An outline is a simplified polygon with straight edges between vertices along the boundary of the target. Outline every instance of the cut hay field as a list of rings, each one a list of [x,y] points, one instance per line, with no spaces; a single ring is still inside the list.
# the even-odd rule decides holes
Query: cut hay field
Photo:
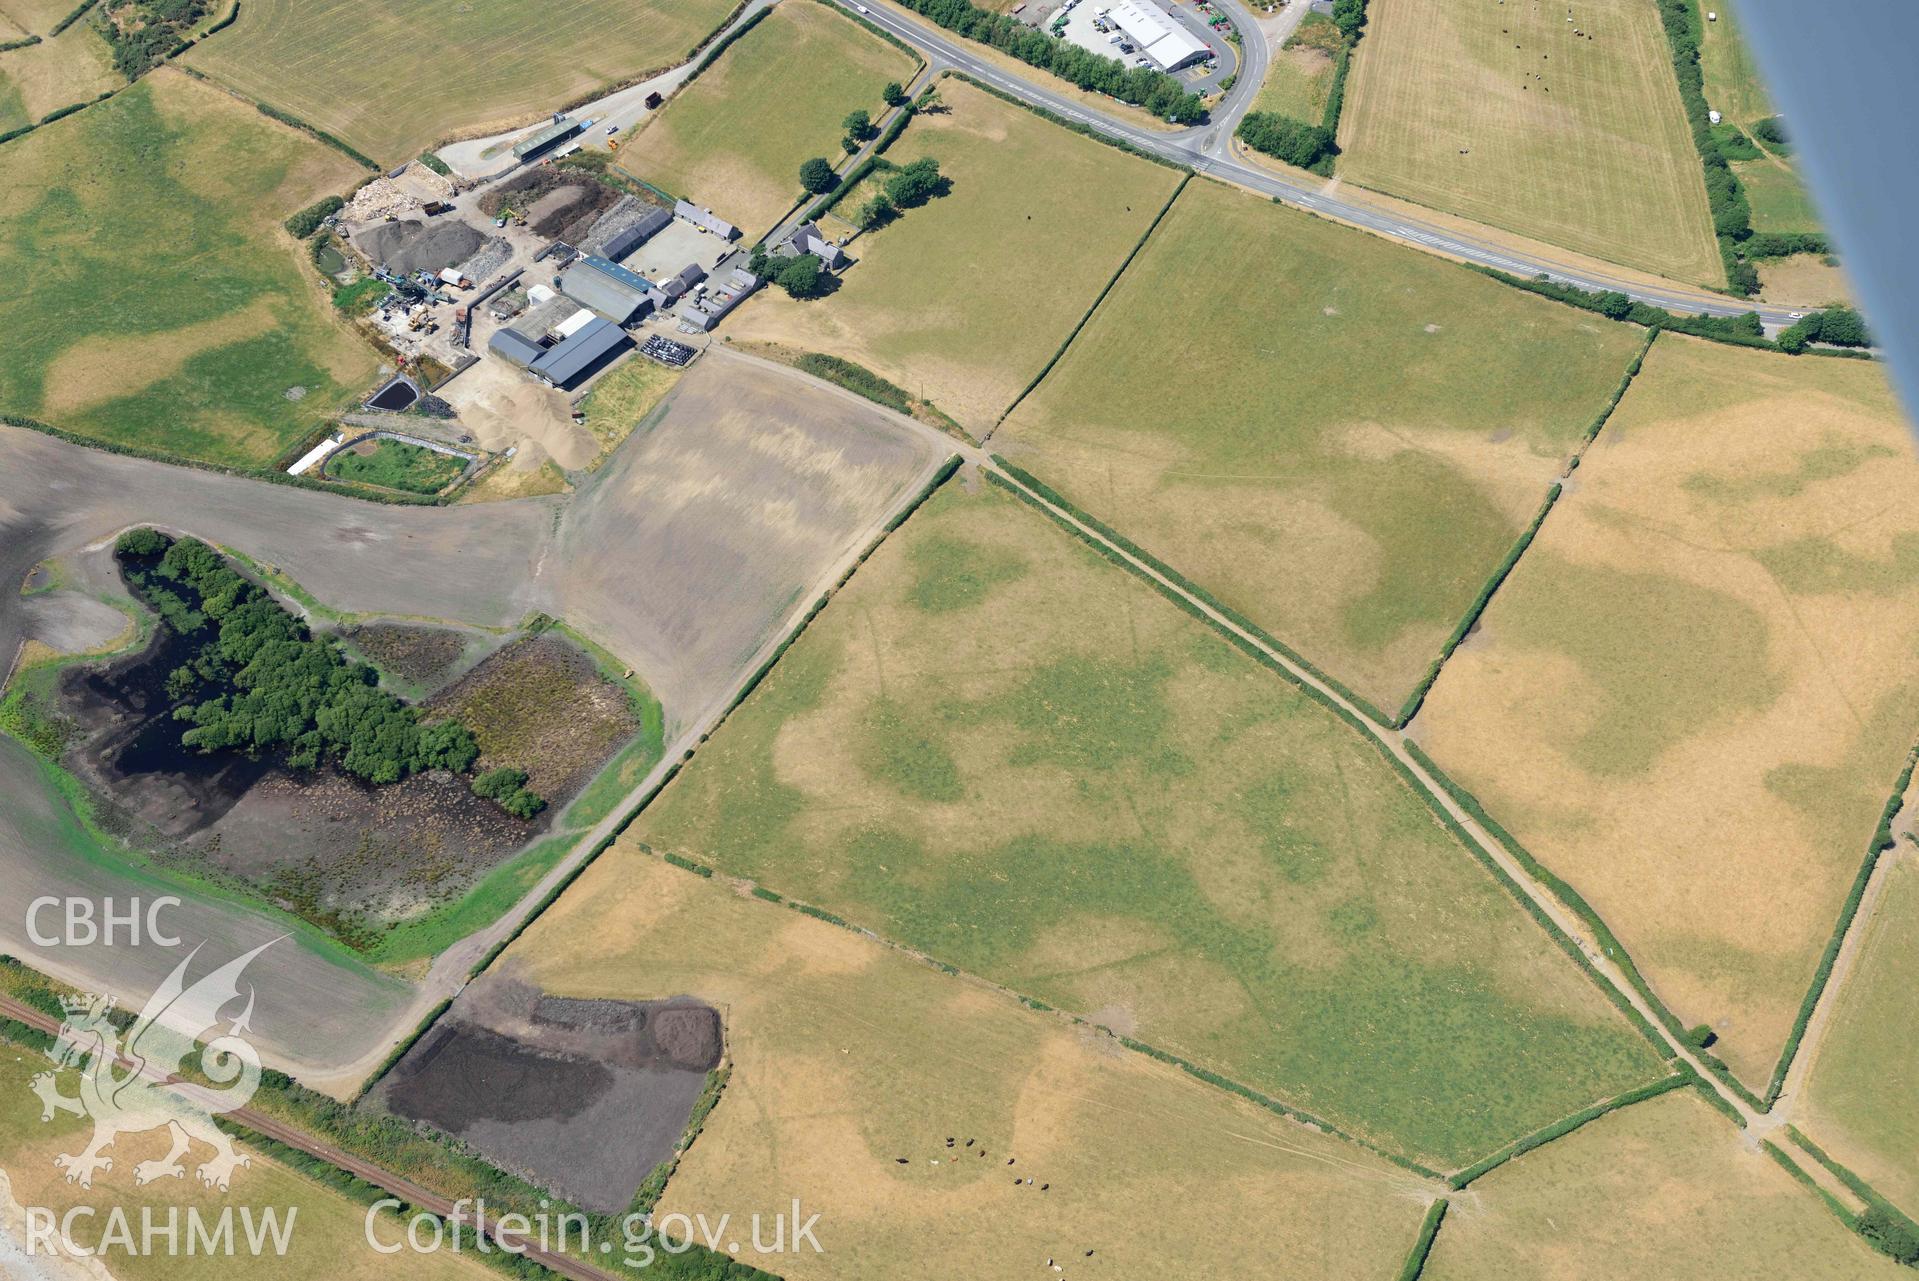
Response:
[[[1826,1151],[1864,1177],[1908,1213],[1919,1210],[1919,1057],[1908,1031],[1919,1022],[1919,989],[1912,980],[1919,967],[1919,872],[1909,844],[1902,844],[1886,872],[1884,891],[1874,916],[1864,924],[1864,943],[1848,979],[1836,994],[1832,1015],[1797,1106],[1797,1124]]]
[[[276,1281],[371,1281],[392,1275],[394,1258],[379,1254],[367,1243],[362,1203],[290,1169],[255,1150],[251,1166],[235,1173],[229,1194],[204,1188],[191,1168],[211,1155],[209,1147],[194,1145],[184,1179],[165,1179],[137,1188],[133,1171],[137,1162],[162,1158],[168,1147],[165,1131],[120,1135],[111,1149],[113,1169],[98,1176],[91,1192],[68,1183],[54,1164],[55,1155],[80,1151],[92,1129],[87,1120],[65,1115],[45,1124],[30,1085],[31,1074],[48,1066],[36,1053],[0,1041],[0,1221],[0,1274],[50,1281],[87,1281],[110,1276],[118,1281],[219,1281],[239,1275],[270,1276]],[[156,1237],[150,1254],[108,1244],[97,1261],[23,1258],[26,1241],[19,1206],[46,1207],[59,1219],[78,1206],[93,1210],[72,1219],[75,1244],[88,1249],[99,1246],[113,1210],[123,1211],[138,1243],[143,1211],[151,1211],[156,1225],[164,1229],[171,1211],[180,1215],[179,1250],[169,1254],[164,1237]],[[498,1275],[478,1260],[444,1251],[433,1255],[408,1255],[407,1273],[420,1281],[483,1281]],[[187,1253],[188,1212],[196,1210],[211,1231],[230,1207],[240,1258]],[[270,1244],[259,1262],[245,1254],[245,1214],[258,1221],[265,1211],[294,1222],[286,1254],[276,1256]],[[382,1243],[404,1240],[405,1224],[385,1212],[374,1222]],[[67,1073],[61,1088],[74,1094],[75,1074]],[[15,1260],[29,1265],[17,1274],[9,1266]]]
[[[895,164],[934,156],[953,190],[847,246],[857,264],[825,303],[798,303],[767,290],[729,321],[736,338],[765,340],[848,358],[934,403],[977,436],[985,432],[1047,363],[1132,250],[1177,185],[1178,174],[1061,129],[954,78],[938,85],[946,110],[917,117],[886,155]]]
[[[52,28],[73,11],[77,0],[7,0],[0,8],[0,22],[9,22],[25,33],[35,33],[46,36]]]
[[[92,99],[125,83],[112,67],[110,50],[89,24],[81,22],[54,38],[43,38],[39,44],[0,53],[0,134],[37,122],[55,110]]]
[[[1660,1073],[1659,1059],[1357,734],[1193,620],[999,489],[975,478],[950,482],[874,555],[759,687],[630,830],[651,844],[806,900],[937,958],[1196,1062],[1433,1166],[1460,1167],[1513,1138]]]
[[[1642,338],[1637,331],[1548,303],[1433,258],[1202,180],[1192,182],[1061,361],[993,436],[993,446],[1389,711],[1397,709],[1526,524],[1618,381]]]
[[[668,1186],[660,1212],[772,1216],[798,1197],[824,1248],[755,1259],[742,1240],[742,1256],[792,1281],[887,1281],[908,1276],[1056,1275],[1044,1264],[1054,1258],[1068,1277],[1158,1276],[1171,1257],[1184,1275],[1238,1276],[1262,1273],[1277,1259],[1292,1281],[1385,1276],[1412,1237],[1432,1186],[1350,1145],[1292,1123],[1058,1018],[1023,1009],[1006,996],[937,972],[881,944],[672,867],[617,844],[506,955],[500,969],[559,995],[592,999],[691,994],[724,1011],[732,1073],[723,1096]]]
[[[1919,481],[1911,438],[1878,365],[1794,358],[1663,337],[1529,551],[1483,616],[1481,631],[1453,656],[1413,728],[1428,750],[1539,858],[1591,901],[1680,1020],[1719,1030],[1718,1052],[1751,1088],[1763,1091],[1919,725],[1919,518],[1902,499]]]
[[[724,21],[737,0],[576,0],[559,9],[504,0],[422,0],[400,7],[367,0],[246,0],[237,22],[191,50],[185,61],[249,97],[270,103],[347,141],[385,166],[395,165],[448,135],[471,136],[529,121],[573,100],[680,63]]]
[[[858,108],[877,119],[886,111],[881,91],[889,81],[908,82],[918,68],[914,58],[822,3],[807,2],[778,5],[620,147],[620,165],[664,189],[708,207],[740,226],[748,242],[766,233],[805,195],[797,177],[800,164],[815,156],[839,162],[844,118]]]
[[[278,220],[320,195],[349,185],[359,171],[337,153],[178,73],[162,70],[107,102],[6,145],[10,182],[0,185],[0,273],[15,284],[0,294],[0,322],[13,337],[0,371],[0,410],[39,419],[99,441],[226,464],[268,466],[335,410],[375,372],[374,351],[330,317]]]
[[[1341,178],[1610,261],[1694,283],[1724,284],[1699,159],[1688,129],[1658,12],[1643,0],[1575,0],[1570,23],[1556,4],[1463,4],[1442,0],[1373,0],[1349,78],[1339,132]]]
[[[1846,1228],[1817,1198],[1690,1090],[1681,1089],[1605,1116],[1570,1135],[1513,1160],[1454,1196],[1420,1281],[1660,1281],[1694,1275],[1743,1281],[1842,1281],[1893,1280],[1910,1274]]]

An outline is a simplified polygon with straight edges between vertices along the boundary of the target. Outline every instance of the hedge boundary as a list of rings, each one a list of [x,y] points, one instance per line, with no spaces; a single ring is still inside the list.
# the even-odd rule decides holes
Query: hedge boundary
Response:
[[[977,79],[963,71],[949,69],[942,75],[958,79],[992,96],[1024,110],[1051,124],[1095,141],[1134,157],[1190,175],[1195,172],[1192,168],[1098,130],[1082,122],[1064,117],[1044,107],[1016,96]]]
[[[440,506],[452,502],[452,494],[429,496],[366,488],[288,474],[278,467],[245,467],[221,464],[81,435],[27,416],[0,412],[0,424],[39,432],[73,445],[116,455],[319,492],[387,505],[418,506]],[[299,455],[314,439],[333,429],[323,426],[302,439],[301,444],[283,453],[283,457]]]
[[[1403,741],[1408,751],[1461,808],[1501,844],[1508,854],[1587,926],[1601,950],[1614,962],[1675,1042],[1683,1043],[1686,1029],[1649,984],[1623,944],[1579,892],[1543,864],[1485,810],[1476,797],[1450,777],[1418,743],[1409,738]],[[1768,1106],[1712,1056],[1701,1054],[1713,1076],[1746,1103],[1763,1113]],[[1652,1030],[1635,1008],[1632,1014],[1669,1060],[1678,1053]],[[1609,983],[1604,986],[1626,1008],[1632,1007]]]
[[[1574,1113],[1515,1142],[1451,1176],[1447,1183],[1455,1190],[1462,1190],[1474,1181],[1515,1158],[1571,1133],[1608,1113],[1664,1094],[1691,1084],[1695,1076],[1686,1072],[1676,1071],[1669,1076],[1625,1092]]]
[[[1034,1012],[1061,1014],[1075,1024],[1101,1031],[1129,1050],[1178,1069],[1208,1085],[1244,1099],[1276,1114],[1357,1146],[1401,1168],[1438,1183],[1446,1177],[1439,1172],[1341,1128],[1328,1121],[1158,1047],[1123,1034],[983,976],[971,975],[957,966],[816,905],[786,896],[753,882],[750,892],[756,897],[869,939],[952,977],[967,977],[1013,999]],[[634,841],[635,846],[648,855],[693,874],[710,877],[714,870],[671,852],[658,850],[645,841]]]
[[[702,744],[715,734],[758,687],[786,652],[799,640],[828,603],[894,531],[916,512],[959,468],[963,460],[957,454],[949,455],[943,464],[861,552],[842,576],[823,592],[800,621],[749,676],[700,740]],[[599,842],[506,936],[483,956],[468,974],[479,976],[531,927],[628,829],[674,779],[695,754],[691,748],[663,771],[660,777],[615,824],[610,834]]]
[[[1418,712],[1445,664],[1477,623],[1494,596],[1529,548],[1546,518],[1562,494],[1563,484],[1555,481],[1532,524],[1525,530],[1496,569],[1445,642],[1420,682],[1408,696],[1390,727],[1402,730]],[[1642,368],[1646,356],[1660,331],[1654,328],[1649,330],[1638,352],[1633,356],[1610,398],[1587,429],[1567,468],[1568,474],[1579,466],[1585,451],[1597,437]]]
[[[757,11],[746,20],[716,40],[707,45],[697,64],[681,83],[681,89],[697,80],[725,51],[773,12],[773,6],[769,5]],[[596,94],[592,101],[603,95]]]
[[[1031,491],[1091,529],[1258,640],[1278,652],[1383,726],[1391,720],[1367,699],[1353,691],[1270,633],[1098,518],[1086,512],[1050,486],[998,454],[991,455],[996,466]],[[1184,598],[1148,578],[1149,583],[1188,612],[1217,628],[1204,614],[1193,609]],[[1114,558],[1098,541],[1088,539],[1069,525],[1062,526],[1123,568],[1133,569],[1123,558]],[[1246,649],[1244,641],[1222,630],[1239,648]],[[1032,501],[1016,484],[1006,487]],[[1344,716],[1344,710],[1329,702],[1325,705]],[[1266,661],[1256,648],[1245,651]]]
[[[983,439],[990,440],[991,436],[1053,370],[1141,252],[1193,177],[1191,170],[1186,172],[1148,226],[1050,358],[998,417]]]
[[[1762,1107],[1767,1110],[1777,1101],[1813,1014],[1828,985],[1840,951],[1856,917],[1871,879],[1883,854],[1895,845],[1890,826],[1902,807],[1919,759],[1919,745],[1910,752],[1884,807],[1876,830],[1839,915],[1769,1082]]]
[[[60,35],[94,8],[98,0],[83,0],[78,6],[52,27],[48,34],[49,38]]]
[[[896,110],[866,157],[840,177],[833,189],[820,195],[804,212],[800,221],[814,221],[832,209],[882,163],[882,156],[905,130],[922,105],[936,89],[930,85],[917,96]]]
[[[1435,1200],[1429,1207],[1423,1219],[1417,1236],[1397,1276],[1397,1281],[1419,1281],[1441,1225],[1449,1207],[1448,1199],[1442,1197]]]
[[[1794,1179],[1808,1188],[1849,1228],[1856,1229],[1858,1218],[1823,1187],[1782,1148],[1769,1139],[1761,1139],[1761,1145],[1768,1155]]]
[[[1429,809],[1437,820],[1564,951],[1640,1034],[1669,1062],[1677,1054],[1629,1000],[1605,979],[1581,949],[1523,889],[1464,830],[1436,797],[1431,796],[1376,730],[1259,648],[1258,643],[1269,644],[1334,690],[1346,692],[1284,647],[1231,615],[1144,554],[1132,552],[1168,579],[1165,584],[1146,574],[1125,557],[1069,523],[1038,496],[1052,493],[1037,481],[1030,492],[990,469],[987,477],[1059,524],[1061,528],[1110,562],[1134,574],[1177,607],[1208,626],[1236,648],[1289,683],[1363,736]],[[1408,750],[1473,818],[1511,847],[1511,838],[1479,808],[1476,800],[1452,783],[1411,740],[1403,740]],[[1252,642],[1222,625],[1193,604],[1178,588],[1184,588],[1255,638]],[[1059,499],[1057,506],[1097,531],[1106,532],[1100,524]],[[1026,480],[1026,474],[996,456],[995,461],[1015,477]],[[1525,868],[1538,867],[1530,855],[1513,855]],[[1612,939],[1601,923],[1595,931],[1603,941]],[[1131,551],[1123,538],[1113,537],[1115,545]],[[1549,886],[1564,885],[1543,875]],[[1355,702],[1370,711],[1362,699]],[[1653,1000],[1655,1010],[1664,1009]]]

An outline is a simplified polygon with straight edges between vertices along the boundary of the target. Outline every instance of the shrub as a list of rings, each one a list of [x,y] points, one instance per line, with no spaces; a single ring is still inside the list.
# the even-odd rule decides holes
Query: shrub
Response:
[[[896,170],[887,178],[884,189],[887,199],[900,210],[916,207],[945,192],[950,183],[940,173],[937,160],[932,157],[921,157]]]
[[[794,299],[808,299],[816,297],[824,292],[826,275],[822,269],[821,259],[815,254],[805,254],[792,259],[779,268],[773,280]]]
[[[877,193],[864,203],[855,216],[855,224],[860,230],[865,231],[876,229],[891,220],[898,212],[886,193]]]
[[[332,195],[315,202],[287,218],[283,224],[288,232],[298,239],[306,239],[318,231],[326,219],[344,207],[346,201],[338,195]]]
[[[1728,162],[1760,159],[1763,154],[1737,126],[1727,123],[1712,127],[1712,134],[1719,153]]]
[[[1310,169],[1321,160],[1336,153],[1336,145],[1331,132],[1322,126],[1311,125],[1293,118],[1270,112],[1251,112],[1243,118],[1237,132],[1241,140],[1256,150],[1302,169]]]
[[[124,559],[136,558],[141,559],[155,558],[163,554],[172,542],[167,536],[150,527],[141,527],[125,531],[115,542],[115,556]]]
[[[1864,347],[1872,345],[1870,335],[1860,314],[1849,307],[1836,307],[1810,313],[1779,335],[1777,342],[1781,350],[1797,354],[1815,342],[1844,347]]]
[[[837,184],[837,176],[831,164],[824,157],[814,157],[803,162],[799,170],[799,179],[804,190],[813,194],[822,194],[832,189]]]
[[[510,814],[522,819],[530,819],[545,807],[545,799],[525,787],[528,777],[524,771],[508,767],[499,767],[487,771],[474,778],[471,785],[472,791],[483,798],[493,801]]]
[[[1857,1220],[1856,1229],[1874,1248],[1907,1266],[1919,1266],[1919,1227],[1900,1212],[1882,1202],[1871,1205]]]
[[[1332,11],[1332,21],[1349,42],[1356,39],[1366,20],[1365,6],[1366,0],[1334,0]]]
[[[1769,146],[1783,153],[1789,152],[1791,144],[1781,117],[1773,116],[1755,122],[1752,126],[1752,133]]]

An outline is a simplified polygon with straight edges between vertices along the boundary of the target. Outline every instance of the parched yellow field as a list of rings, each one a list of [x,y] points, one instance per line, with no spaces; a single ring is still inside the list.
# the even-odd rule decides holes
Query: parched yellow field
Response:
[[[285,1281],[373,1281],[394,1276],[398,1264],[412,1281],[482,1281],[499,1276],[476,1258],[446,1253],[384,1256],[367,1244],[365,1206],[253,1150],[251,1166],[236,1172],[228,1194],[200,1186],[192,1167],[211,1156],[211,1149],[197,1144],[188,1156],[186,1177],[136,1186],[133,1171],[137,1162],[162,1158],[168,1147],[165,1131],[121,1135],[112,1146],[113,1169],[97,1175],[91,1191],[68,1183],[53,1161],[57,1154],[79,1152],[91,1132],[91,1123],[65,1115],[46,1125],[29,1080],[47,1061],[9,1042],[0,1042],[0,1275],[67,1281],[99,1281],[109,1274],[118,1281],[225,1281],[242,1276]],[[74,1241],[84,1249],[99,1246],[113,1210],[123,1210],[138,1242],[144,1208],[164,1227],[170,1212],[179,1212],[179,1252],[170,1255],[163,1237],[153,1238],[153,1253],[142,1255],[108,1245],[101,1260],[109,1272],[92,1271],[79,1260],[56,1264],[41,1255],[30,1262],[44,1271],[9,1271],[6,1239],[25,1249],[18,1206],[45,1207],[61,1220],[77,1206],[95,1211],[74,1218]],[[245,1242],[244,1212],[272,1211],[293,1224],[286,1253],[256,1259],[243,1250],[238,1257],[187,1255],[188,1211],[193,1210],[211,1230],[228,1208],[233,1211],[235,1240]],[[383,1213],[375,1229],[384,1245],[404,1239],[405,1224]],[[77,1088],[69,1078],[62,1087],[70,1095]]]
[[[1764,1088],[1919,723],[1919,513],[1907,499],[1919,481],[1912,440],[1878,365],[1783,356],[1663,337],[1541,533],[1482,619],[1482,630],[1452,658],[1413,728],[1429,750],[1543,861],[1585,894],[1681,1019],[1720,1029],[1720,1054],[1753,1088]]]
[[[0,133],[38,121],[57,109],[93,99],[125,82],[114,72],[105,42],[83,21],[53,39],[43,39],[39,44],[0,53]]]
[[[938,85],[946,110],[917,117],[886,155],[897,164],[932,155],[953,184],[951,192],[847,246],[857,263],[827,303],[799,303],[765,290],[729,324],[737,335],[843,356],[932,401],[976,435],[985,432],[1054,354],[1149,226],[1178,183],[1177,173],[1071,133],[950,77]]]
[[[1819,1200],[1691,1090],[1679,1090],[1616,1112],[1503,1166],[1454,1196],[1420,1281],[1663,1281],[1696,1275],[1722,1281],[1891,1281],[1911,1274],[1850,1232]]]
[[[1642,342],[1641,331],[1547,302],[1432,257],[1201,179],[1192,181],[1059,363],[993,435],[992,446],[1391,713],[1422,678],[1453,628],[1534,514]]]
[[[842,929],[673,868],[622,843],[611,849],[503,959],[557,995],[612,998],[693,994],[719,1006],[726,1018],[733,1073],[723,1097],[669,1185],[660,1211],[747,1216],[790,1211],[792,1198],[820,1217],[817,1236],[825,1250],[750,1259],[792,1281],[896,1281],[897,1277],[1052,1276],[1050,1258],[1070,1277],[1155,1276],[1170,1257],[1191,1276],[1268,1275],[1277,1262],[1292,1281],[1387,1275],[1411,1238],[1434,1185],[1097,1036]]]
[[[1849,977],[1837,993],[1831,1017],[1796,1109],[1796,1122],[1809,1137],[1909,1213],[1919,1212],[1919,1054],[1908,1032],[1919,1020],[1919,909],[1919,865],[1912,860],[1913,846],[1903,843],[1888,855],[1884,893],[1872,918],[1862,924],[1865,941]]]
[[[1646,0],[1572,0],[1569,14],[1555,1],[1373,0],[1349,79],[1339,133],[1341,178],[1599,257],[1692,283],[1724,284],[1698,156],[1688,129],[1659,15]]]
[[[964,474],[933,495],[862,567],[776,668],[629,830],[652,845],[807,901],[958,968],[1129,1034],[1436,1169],[1457,1169],[1570,1113],[1664,1074],[1662,1062],[1358,733],[998,487]]]
[[[522,3],[518,0],[420,0],[401,6],[369,0],[244,0],[239,21],[190,50],[184,60],[249,97],[270,103],[349,142],[384,165],[398,163],[451,133],[469,136],[526,121],[603,88],[681,63],[732,12],[736,0],[573,0],[562,6]]]
[[[5,19],[24,32],[46,35],[54,25],[69,15],[76,6],[78,0],[5,0],[0,9]]]
[[[741,227],[750,241],[764,234],[805,195],[798,178],[799,165],[813,156],[839,162],[844,118],[858,108],[877,119],[886,111],[881,93],[886,82],[911,80],[916,64],[905,53],[822,4],[806,0],[779,6],[725,50],[715,62],[620,148],[620,165],[658,185],[712,209]]]
[[[1780,259],[1762,261],[1757,265],[1761,279],[1761,297],[1768,302],[1809,308],[1829,304],[1846,305],[1851,297],[1851,289],[1842,266],[1828,264],[1822,256],[1803,254]]]

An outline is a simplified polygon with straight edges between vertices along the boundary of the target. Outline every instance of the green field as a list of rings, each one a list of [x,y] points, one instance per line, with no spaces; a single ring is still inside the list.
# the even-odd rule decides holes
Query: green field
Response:
[[[620,165],[663,188],[708,207],[741,227],[749,242],[764,234],[805,195],[798,181],[799,166],[811,156],[840,161],[844,117],[860,108],[877,120],[885,110],[881,92],[886,82],[911,80],[917,65],[907,54],[818,2],[778,5],[620,148]]]
[[[1749,46],[1743,38],[1737,0],[1700,0],[1701,55],[1700,62],[1708,106],[1721,112],[1725,121],[1752,135],[1752,124],[1775,113]],[[1761,159],[1735,163],[1734,169],[1745,188],[1751,207],[1751,223],[1755,231],[1807,232],[1822,228],[1811,198],[1791,161],[1784,154],[1776,154],[1761,140],[1753,136],[1754,143],[1768,153]],[[1717,13],[1716,21],[1705,22],[1706,11]]]
[[[724,1095],[665,1190],[663,1213],[788,1209],[794,1196],[820,1217],[823,1248],[756,1258],[742,1243],[741,1257],[792,1281],[893,1281],[914,1277],[1054,1276],[1043,1261],[1056,1255],[1066,1276],[1122,1278],[1177,1276],[1267,1277],[1280,1259],[1286,1281],[1336,1281],[1388,1277],[1434,1186],[1342,1140],[1313,1131],[1004,995],[941,973],[886,945],[668,865],[621,840],[504,954],[503,965],[555,995],[615,1000],[689,993],[725,1011],[730,1075]],[[1166,1215],[1167,1205],[1204,1203],[1206,1215]],[[1040,1182],[1014,1187],[1006,1162]]]
[[[1690,1275],[1744,1281],[1891,1281],[1912,1275],[1853,1235],[1808,1189],[1736,1131],[1692,1090],[1679,1090],[1616,1112],[1496,1170],[1454,1198],[1420,1281],[1665,1281]]]
[[[1891,498],[1919,484],[1910,432],[1879,364],[1806,359],[1663,336],[1531,547],[1436,683],[1413,728],[1433,757],[1601,915],[1684,1024],[1711,1023],[1718,1053],[1755,1092],[1765,1090],[1919,726],[1919,516]]]
[[[438,494],[465,471],[468,460],[403,441],[379,438],[350,449],[337,452],[327,460],[326,473],[338,479],[423,495]]]
[[[1864,943],[1848,979],[1837,992],[1829,1024],[1801,1098],[1798,1123],[1821,1147],[1862,1175],[1908,1213],[1919,1212],[1919,1058],[1908,1031],[1919,1021],[1919,988],[1912,981],[1919,964],[1919,868],[1910,860],[1911,846],[1903,843],[1886,872],[1884,895],[1870,920],[1863,923]]]
[[[100,441],[225,464],[270,465],[341,404],[375,372],[374,352],[332,319],[277,222],[289,211],[350,183],[357,171],[340,156],[208,87],[169,71],[155,74],[109,101],[6,145],[9,182],[0,185],[0,273],[15,284],[0,293],[0,321],[13,336],[7,360],[0,362],[0,411],[30,416]]]
[[[683,62],[725,19],[736,0],[575,0],[559,10],[507,0],[418,0],[402,7],[366,0],[317,5],[298,0],[245,0],[238,21],[190,51],[185,61],[252,98],[265,101],[345,140],[384,165],[397,164],[449,135],[473,136],[533,121],[561,105]]]
[[[1618,381],[1641,338],[1637,331],[1542,301],[1438,260],[1204,181],[1193,182],[1059,364],[992,438],[995,447],[1391,712],[1398,708],[1526,523]]]
[[[1822,225],[1809,192],[1789,163],[1770,157],[1764,159],[1740,163],[1734,167],[1749,199],[1752,225],[1756,231],[1805,232],[1818,230]]]
[[[1743,126],[1773,114],[1773,108],[1749,45],[1744,41],[1739,10],[1742,0],[1696,0],[1699,12],[1700,60],[1704,92],[1710,107],[1719,110],[1726,121]],[[1709,12],[1716,14],[1716,20],[1709,22],[1704,17]]]
[[[993,486],[953,481],[887,542],[631,831],[654,844],[814,903],[938,958],[1217,1070],[1418,1159],[1450,1168],[1663,1070],[1657,1057],[1360,737],[1208,630]]]
[[[1551,3],[1463,4],[1447,0],[1372,0],[1347,85],[1339,133],[1342,179],[1608,261],[1695,283],[1724,284],[1698,156],[1685,118],[1661,22],[1654,6],[1644,0],[1585,0],[1569,18]]]
[[[732,322],[737,335],[845,357],[935,404],[976,435],[983,434],[1045,365],[1147,229],[1177,185],[1178,174],[1065,131],[954,78],[938,85],[943,109],[917,117],[886,157],[897,164],[932,156],[952,183],[951,191],[847,246],[857,265],[826,304],[797,304],[767,291]],[[862,190],[843,202],[848,216],[866,195]],[[851,224],[835,223],[832,230],[850,232]]]

